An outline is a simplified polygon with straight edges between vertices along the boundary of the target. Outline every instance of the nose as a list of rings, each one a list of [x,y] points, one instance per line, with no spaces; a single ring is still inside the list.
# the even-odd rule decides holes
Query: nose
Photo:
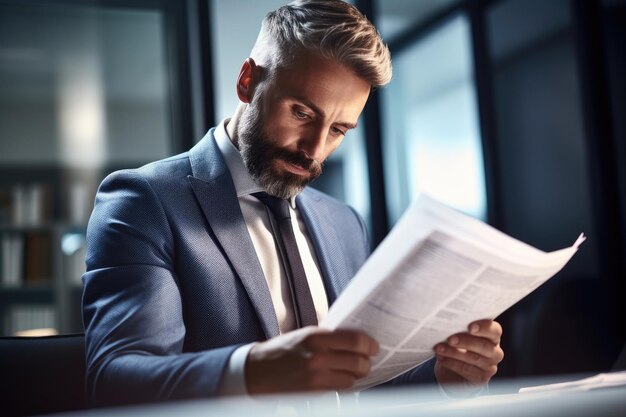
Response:
[[[303,137],[300,144],[299,148],[307,154],[309,158],[316,160],[321,162],[324,158],[327,136],[328,133],[326,127],[321,126],[309,129]]]

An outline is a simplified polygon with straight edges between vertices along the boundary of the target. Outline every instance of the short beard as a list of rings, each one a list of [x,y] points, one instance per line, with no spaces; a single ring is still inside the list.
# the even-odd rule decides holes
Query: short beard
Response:
[[[277,141],[272,141],[264,132],[259,105],[257,98],[263,95],[258,94],[242,115],[238,131],[238,145],[244,164],[252,178],[257,184],[264,188],[268,194],[284,199],[290,199],[298,194],[312,181],[322,174],[322,163],[309,158],[304,152],[291,152],[272,145]],[[289,172],[278,172],[275,163],[279,160],[296,165],[308,171],[308,176],[297,175]]]

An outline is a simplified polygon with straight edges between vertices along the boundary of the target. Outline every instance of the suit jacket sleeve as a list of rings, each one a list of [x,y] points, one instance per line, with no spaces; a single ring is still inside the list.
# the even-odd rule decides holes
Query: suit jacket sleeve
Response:
[[[382,385],[385,386],[398,386],[407,385],[428,384],[439,385],[434,374],[434,368],[435,360],[431,359],[416,367]]]
[[[147,180],[135,171],[123,171],[113,174],[103,181],[97,195],[95,206],[87,231],[87,271],[84,276],[83,313],[86,337],[87,373],[87,396],[95,405],[205,397],[216,395],[220,379],[230,356],[238,345],[204,351],[183,353],[185,331],[178,280],[173,268],[174,253],[175,249],[169,222],[165,212]]]

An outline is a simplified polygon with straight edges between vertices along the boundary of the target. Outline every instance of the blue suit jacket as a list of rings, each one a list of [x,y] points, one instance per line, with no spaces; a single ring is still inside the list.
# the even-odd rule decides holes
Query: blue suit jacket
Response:
[[[266,281],[242,215],[230,174],[211,132],[188,152],[132,170],[119,171],[108,176],[100,186],[87,232],[87,271],[84,276],[83,311],[86,339],[87,371],[87,394],[95,404],[112,404],[215,396],[229,356],[240,345],[277,336],[279,329]],[[334,301],[368,256],[368,239],[363,221],[350,207],[308,187],[296,199],[312,240],[319,263],[329,303]],[[434,379],[428,370],[425,376],[406,375],[399,380]]]

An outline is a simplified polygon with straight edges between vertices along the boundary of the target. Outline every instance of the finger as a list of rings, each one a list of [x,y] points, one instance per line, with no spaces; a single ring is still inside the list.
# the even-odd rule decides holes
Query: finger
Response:
[[[354,354],[343,351],[325,351],[311,356],[308,360],[306,365],[309,371],[313,373],[320,371],[339,371],[349,373],[358,378],[364,377],[370,372],[371,364],[369,357],[359,354]]]
[[[306,348],[312,351],[319,350],[330,350],[345,351],[369,356],[376,355],[379,350],[379,346],[376,340],[362,332],[350,330],[337,330],[330,332],[318,332],[309,334],[303,342]]]
[[[473,365],[456,359],[437,356],[437,359],[441,366],[451,371],[456,373],[469,382],[473,384],[486,384],[497,371],[497,366],[493,365],[488,369],[484,370]]]
[[[483,370],[489,370],[492,366],[497,365],[500,361],[499,359],[494,357],[492,358],[483,356],[477,353],[463,349],[462,350],[448,346],[444,344],[439,344],[435,349],[438,356],[454,359],[473,365]]]
[[[498,344],[495,344],[489,339],[482,337],[473,336],[466,333],[462,333],[451,336],[447,339],[447,345],[457,349],[462,349],[476,353],[487,358],[502,359],[502,358],[498,356],[503,356],[502,350]]]
[[[487,319],[486,319],[473,322],[468,326],[468,330],[470,334],[487,338],[491,340],[495,344],[499,344],[501,339],[503,329],[501,325],[497,322],[493,320]]]
[[[305,386],[307,390],[346,390],[352,387],[356,381],[357,378],[353,375],[349,373],[341,371],[328,371],[314,373],[308,380],[308,382]]]

